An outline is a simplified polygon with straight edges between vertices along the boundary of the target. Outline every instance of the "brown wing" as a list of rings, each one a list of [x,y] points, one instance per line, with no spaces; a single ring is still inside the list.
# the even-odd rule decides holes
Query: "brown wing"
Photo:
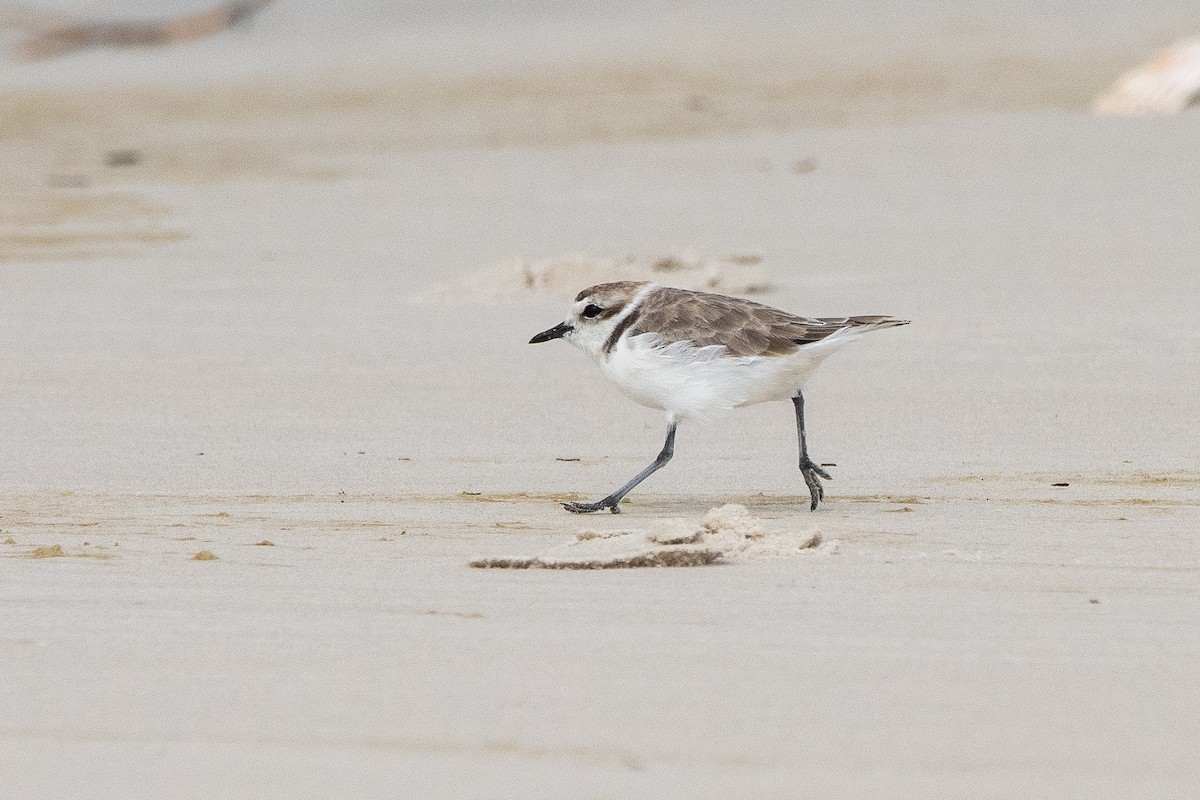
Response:
[[[106,47],[118,48],[147,47],[187,42],[212,36],[240,22],[273,0],[234,0],[204,11],[172,19],[139,21],[85,21],[45,30],[15,45],[11,52],[13,59],[27,62],[44,60],[91,48]]]
[[[686,340],[698,347],[720,345],[727,347],[730,355],[741,356],[785,355],[795,351],[799,346],[819,341],[844,328],[867,325],[905,324],[888,316],[864,316],[833,318],[807,318],[795,316],[774,308],[750,301],[719,295],[662,287],[646,297],[635,311],[636,317],[628,330],[631,336],[643,333],[670,331],[670,339]]]
[[[269,4],[272,0],[232,0],[209,10],[167,21],[162,25],[167,34],[167,41],[171,43],[185,42],[208,37],[234,26],[250,18],[261,8]]]

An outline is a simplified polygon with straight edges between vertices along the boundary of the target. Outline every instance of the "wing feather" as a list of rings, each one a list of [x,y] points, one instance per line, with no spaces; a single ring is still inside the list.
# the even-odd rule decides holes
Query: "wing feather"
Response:
[[[668,341],[687,341],[698,347],[717,345],[726,347],[729,354],[736,356],[765,356],[788,355],[804,345],[820,341],[838,331],[856,327],[890,327],[906,323],[887,316],[862,316],[831,318],[811,318],[801,317],[751,301],[714,294],[662,287],[645,297],[639,306],[636,322],[629,329],[629,336],[650,333],[661,334]]]

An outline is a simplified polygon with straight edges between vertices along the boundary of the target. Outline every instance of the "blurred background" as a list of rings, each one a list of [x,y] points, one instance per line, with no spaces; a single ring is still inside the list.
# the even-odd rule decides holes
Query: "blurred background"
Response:
[[[524,395],[537,377],[556,389],[576,353],[528,353],[525,341],[561,314],[563,298],[600,280],[635,277],[732,292],[762,290],[766,302],[807,314],[884,313],[923,320],[877,352],[927,337],[921,360],[961,359],[962,336],[1001,348],[1018,328],[1055,343],[1112,339],[1101,312],[1128,322],[1130,341],[1146,348],[1145,326],[1126,310],[1135,300],[1168,317],[1192,268],[1195,114],[1169,120],[1101,120],[1091,116],[1091,102],[1125,71],[1198,28],[1200,13],[1184,2],[1099,3],[1064,0],[787,3],[686,0],[567,2],[230,0],[105,3],[0,2],[0,312],[13,353],[0,369],[25,388],[1,400],[30,427],[6,445],[11,473],[24,481],[44,455],[47,485],[77,474],[80,482],[145,486],[148,479],[294,488],[341,478],[316,469],[321,453],[366,450],[343,441],[386,438],[399,452],[435,446],[414,416],[448,408],[430,386],[457,393],[418,342],[437,337],[455,363],[478,357],[469,374]],[[162,467],[146,475],[147,449],[111,444],[139,440],[147,415],[161,419]],[[499,444],[457,427],[436,442],[449,453],[495,451]],[[63,414],[28,416],[45,398],[46,363],[59,368]],[[78,449],[48,446],[74,428],[95,447],[96,463],[67,460]],[[472,298],[507,294],[525,300],[480,318]],[[415,307],[434,289],[454,283],[451,301],[434,310]],[[606,388],[596,390],[595,414],[627,415]],[[391,470],[364,468],[355,485],[394,485]],[[206,452],[196,476],[179,471],[179,453]],[[280,442],[310,442],[313,452],[267,454]],[[227,437],[224,463],[207,437],[218,428]],[[980,403],[992,404],[1004,389],[980,384]],[[973,431],[978,412],[962,405],[962,431]],[[645,443],[629,441],[629,458],[643,460]],[[1131,299],[1130,265],[1143,272]],[[1065,458],[1078,440],[1059,437]],[[127,464],[122,482],[111,458]]]
[[[908,120],[920,115],[965,111],[1081,110],[1122,71],[1200,25],[1195,4],[1168,0],[1138,2],[931,0],[804,3],[764,0],[748,3],[683,0],[628,2],[490,2],[261,0],[217,6],[210,0],[151,2],[45,2],[0,2],[0,41],[7,53],[0,76],[0,148],[22,148],[49,141],[56,150],[25,159],[33,173],[77,170],[94,160],[96,150],[156,145],[160,152],[143,167],[162,179],[194,179],[267,170],[309,170],[313,158],[329,154],[429,147],[530,145]],[[238,5],[252,8],[227,28],[220,24],[197,39],[182,35],[153,47],[113,48],[76,30],[63,53],[37,53],[38,34],[77,23],[161,23]],[[278,152],[282,134],[291,152]]]

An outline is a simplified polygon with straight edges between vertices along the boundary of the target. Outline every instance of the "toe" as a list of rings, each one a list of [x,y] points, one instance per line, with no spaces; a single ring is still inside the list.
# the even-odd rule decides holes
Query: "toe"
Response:
[[[810,472],[828,480],[832,480],[831,474],[814,462],[809,460],[801,464],[801,470],[805,472]]]

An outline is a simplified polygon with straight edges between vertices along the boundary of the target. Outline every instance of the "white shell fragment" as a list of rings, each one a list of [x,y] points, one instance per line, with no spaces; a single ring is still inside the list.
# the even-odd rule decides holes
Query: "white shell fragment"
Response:
[[[1146,116],[1179,114],[1195,101],[1200,93],[1200,36],[1177,42],[1159,53],[1150,61],[1123,74],[1110,89],[1095,99],[1093,109],[1096,114],[1116,116]]]

